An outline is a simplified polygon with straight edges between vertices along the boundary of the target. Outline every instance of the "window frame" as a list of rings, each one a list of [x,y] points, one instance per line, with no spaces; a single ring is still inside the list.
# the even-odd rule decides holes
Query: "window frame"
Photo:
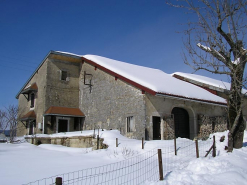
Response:
[[[126,132],[129,133],[134,132],[135,128],[135,123],[134,116],[128,116],[126,119]]]
[[[61,70],[60,79],[61,81],[68,81],[68,71],[67,70]],[[66,73],[64,74],[64,73]],[[65,75],[65,74],[67,74]],[[64,77],[66,77],[64,78]]]
[[[35,104],[35,93],[33,92],[31,93],[30,94],[30,108],[34,108]]]

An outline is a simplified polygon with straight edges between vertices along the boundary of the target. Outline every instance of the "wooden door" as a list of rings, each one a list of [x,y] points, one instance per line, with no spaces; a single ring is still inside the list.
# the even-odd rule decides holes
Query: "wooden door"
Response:
[[[67,132],[68,130],[68,120],[60,119],[58,121],[58,132]]]
[[[153,116],[153,140],[160,140],[161,138],[160,123],[161,121],[160,117]]]
[[[176,137],[187,138],[189,139],[190,137],[189,121],[189,117],[188,113],[185,109],[177,107],[175,107],[172,111],[172,113],[174,116],[175,131],[175,135]]]

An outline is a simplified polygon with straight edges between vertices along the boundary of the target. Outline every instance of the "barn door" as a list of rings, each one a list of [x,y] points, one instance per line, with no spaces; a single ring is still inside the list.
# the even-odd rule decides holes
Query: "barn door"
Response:
[[[175,133],[175,137],[188,138],[189,140],[190,136],[189,121],[189,117],[188,113],[185,109],[176,107],[174,109],[173,107],[172,113],[174,116]]]

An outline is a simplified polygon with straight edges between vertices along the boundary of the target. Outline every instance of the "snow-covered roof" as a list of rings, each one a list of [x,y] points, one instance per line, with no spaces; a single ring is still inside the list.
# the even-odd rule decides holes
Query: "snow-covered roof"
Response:
[[[215,88],[211,88],[219,91],[230,90],[230,88],[231,84],[227,82],[222,81],[207,77],[199,75],[186,73],[178,72],[176,72],[170,75],[174,76],[172,75],[178,75],[185,78],[190,80],[193,84],[193,81],[208,85],[209,89],[210,87],[210,86]],[[247,90],[243,88],[242,93],[247,93]]]
[[[230,90],[230,84],[231,83],[225,82],[218,80],[203,76],[194,74],[184,73],[180,72],[176,72],[170,75],[174,76],[172,75],[178,75],[186,78],[189,79],[205,84],[207,84],[211,86],[217,87],[217,88]]]
[[[115,60],[99,56],[93,55],[79,55],[71,53],[58,51],[50,51],[38,67],[30,77],[21,89],[16,96],[17,99],[21,92],[27,85],[35,74],[37,70],[41,67],[50,54],[61,55],[74,58],[82,58],[82,60],[86,60],[93,65],[98,65],[101,69],[114,75],[116,74],[116,77],[121,77],[121,80],[125,81],[141,89],[154,95],[161,94],[176,97],[189,99],[196,100],[204,102],[222,104],[226,104],[226,100],[218,96],[214,95],[207,91],[203,89],[189,83],[179,80],[164,72],[160,70],[136,65]]]
[[[201,88],[186,82],[180,80],[175,78],[168,74],[160,70],[131,64],[111,59],[99,56],[93,55],[84,55],[83,57],[90,61],[91,61],[99,65],[132,81],[156,92],[156,94],[162,94],[181,97],[185,98],[205,101],[209,101],[221,103],[226,103],[226,100],[207,91]]]

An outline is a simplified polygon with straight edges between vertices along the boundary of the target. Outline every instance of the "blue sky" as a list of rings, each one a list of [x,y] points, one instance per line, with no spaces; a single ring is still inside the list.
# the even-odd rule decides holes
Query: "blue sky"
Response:
[[[165,4],[165,0],[70,0],[44,0],[40,1],[36,0],[27,0],[23,1],[17,0],[0,0],[0,81],[1,85],[0,96],[0,107],[18,103],[15,96],[23,85],[50,50],[69,52],[82,55],[87,54],[91,54],[98,55],[134,64],[160,69],[167,73],[172,73],[177,71],[190,73],[194,71],[184,64],[181,55],[183,46],[182,42],[183,34],[178,32],[184,30],[189,17],[185,14],[185,10],[173,8]],[[221,76],[213,76],[205,71],[197,73],[226,81],[228,80]]]

